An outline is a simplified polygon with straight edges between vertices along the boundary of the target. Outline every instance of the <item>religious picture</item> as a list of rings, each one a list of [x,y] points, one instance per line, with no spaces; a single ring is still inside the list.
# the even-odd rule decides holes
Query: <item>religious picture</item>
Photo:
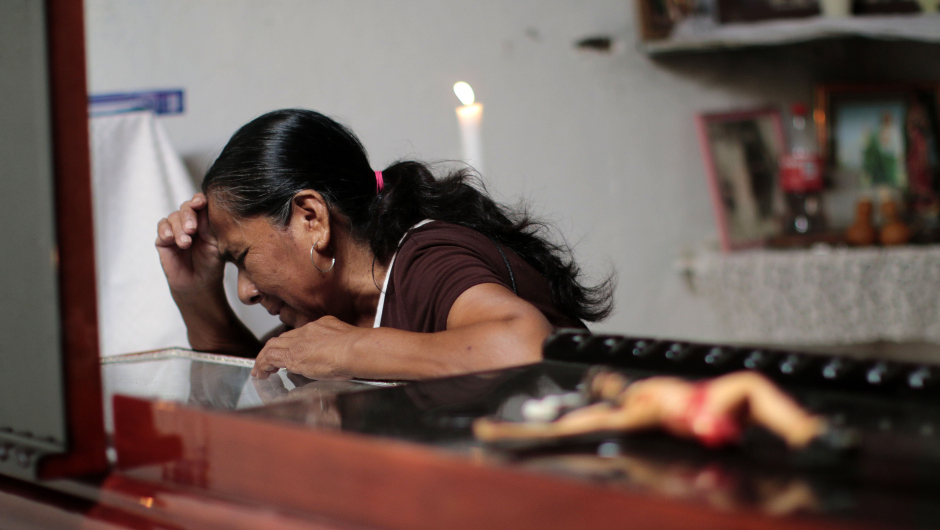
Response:
[[[938,210],[938,199],[937,186],[940,179],[940,150],[938,150],[937,119],[935,100],[922,97],[914,97],[908,107],[904,126],[905,140],[905,160],[908,177],[909,190],[916,210],[923,212]]]
[[[834,138],[836,163],[839,169],[857,173],[862,189],[881,188],[907,189],[908,183],[905,136],[904,131],[908,108],[907,102],[903,98],[892,99],[843,102],[835,107],[835,121]]]
[[[782,132],[779,114],[772,110],[764,110],[719,114],[709,114],[698,116],[703,155],[710,180],[718,227],[723,249],[728,250],[755,246],[780,232],[779,215],[782,210],[782,198],[778,181],[778,158],[783,151]]]

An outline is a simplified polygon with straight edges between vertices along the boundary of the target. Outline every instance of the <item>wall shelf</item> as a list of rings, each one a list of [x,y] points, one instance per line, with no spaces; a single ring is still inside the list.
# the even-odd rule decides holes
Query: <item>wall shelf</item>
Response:
[[[856,344],[882,341],[940,343],[940,297],[935,288],[940,281],[940,245],[891,247],[837,248],[807,250],[754,250],[731,253],[702,252],[679,263],[679,270],[690,279],[697,295],[703,298],[721,323],[727,336],[735,342],[754,343]]]
[[[940,15],[936,14],[902,15],[871,15],[841,18],[835,18],[818,16],[807,18],[746,23],[718,24],[709,19],[691,17],[674,26],[668,38],[644,41],[641,45],[646,54],[657,56],[693,52],[717,51],[753,47],[785,45],[827,39],[856,37],[889,40],[903,40],[919,42],[940,43]]]

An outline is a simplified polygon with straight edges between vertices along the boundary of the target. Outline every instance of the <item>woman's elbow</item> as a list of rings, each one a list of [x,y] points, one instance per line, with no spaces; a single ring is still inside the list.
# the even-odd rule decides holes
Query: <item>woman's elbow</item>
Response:
[[[514,365],[530,364],[541,361],[543,357],[543,348],[545,340],[552,332],[552,327],[539,311],[534,314],[521,314],[508,319],[505,323],[506,327],[505,345],[500,348],[505,360]]]

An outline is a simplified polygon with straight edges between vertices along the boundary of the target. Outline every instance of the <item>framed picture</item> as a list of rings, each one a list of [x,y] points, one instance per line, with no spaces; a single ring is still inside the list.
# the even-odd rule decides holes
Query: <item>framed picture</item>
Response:
[[[815,117],[820,148],[828,166],[834,171],[852,176],[862,192],[883,189],[898,190],[912,201],[916,209],[935,208],[940,184],[940,83],[921,84],[825,85],[817,87]]]
[[[718,8],[718,19],[720,23],[750,22],[773,19],[799,18],[818,15],[820,11],[818,0],[716,0]]]
[[[771,108],[732,112],[699,114],[696,119],[702,153],[709,182],[719,236],[723,250],[728,251],[762,245],[769,238],[779,234],[780,229],[779,220],[784,207],[782,193],[778,184],[778,159],[785,149],[784,135],[779,111]]]
[[[687,17],[695,15],[700,16],[706,13],[710,13],[711,4],[700,0],[636,0],[635,4],[642,42],[647,42],[668,39],[675,25]]]
[[[636,0],[636,6],[640,27],[641,39],[645,42],[659,40],[668,38],[672,30],[674,23],[669,7],[668,0]]]

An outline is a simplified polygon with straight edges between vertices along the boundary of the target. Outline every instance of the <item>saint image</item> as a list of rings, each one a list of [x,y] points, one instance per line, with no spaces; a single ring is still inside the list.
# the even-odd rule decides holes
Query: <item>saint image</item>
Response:
[[[847,102],[837,107],[836,112],[835,143],[837,162],[840,168],[858,174],[861,186],[865,188],[885,188],[906,189],[908,185],[905,138],[903,128],[908,107],[904,100],[899,100],[852,102]]]

